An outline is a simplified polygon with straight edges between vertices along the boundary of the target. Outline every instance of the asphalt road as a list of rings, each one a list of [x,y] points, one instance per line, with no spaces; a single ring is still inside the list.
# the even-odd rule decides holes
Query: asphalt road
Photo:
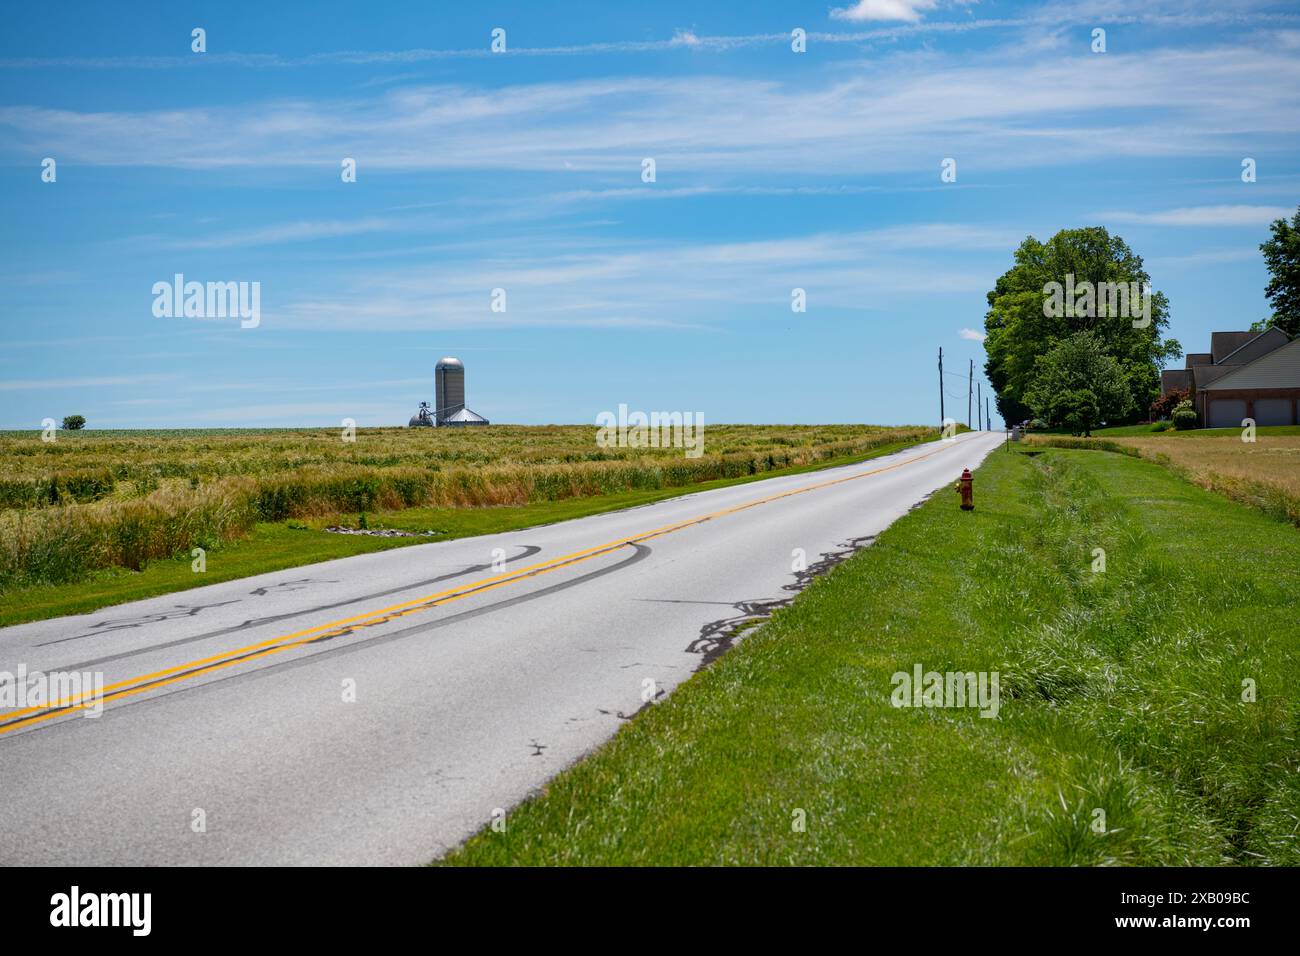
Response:
[[[102,672],[105,690],[99,717],[78,706],[0,710],[0,864],[419,864],[444,853],[612,735],[621,723],[727,649],[733,626],[791,599],[813,573],[867,541],[932,492],[948,495],[963,467],[976,467],[1001,436],[977,432],[854,465],[692,494],[646,506],[521,531],[359,556],[210,586],[83,615],[0,629],[0,672]],[[808,571],[795,571],[796,549],[803,549]]]

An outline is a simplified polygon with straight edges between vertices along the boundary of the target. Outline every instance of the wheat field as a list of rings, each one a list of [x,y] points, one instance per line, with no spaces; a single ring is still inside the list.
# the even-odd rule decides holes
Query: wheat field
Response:
[[[599,447],[592,426],[493,426],[475,429],[358,429],[354,441],[344,441],[338,429],[109,431],[59,432],[53,442],[42,441],[38,432],[0,432],[0,589],[75,581],[102,567],[143,568],[151,559],[174,556],[194,547],[212,548],[247,533],[255,523],[421,507],[469,508],[519,505],[632,491],[686,486],[864,454],[883,445],[932,437],[933,429],[918,427],[720,425],[707,427],[703,455],[690,459],[681,448]]]

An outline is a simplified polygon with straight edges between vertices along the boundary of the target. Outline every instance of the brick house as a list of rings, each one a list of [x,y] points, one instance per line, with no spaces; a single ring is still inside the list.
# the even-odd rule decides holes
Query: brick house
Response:
[[[1179,388],[1189,391],[1203,427],[1241,427],[1242,419],[1251,418],[1260,426],[1300,424],[1300,339],[1291,342],[1285,333],[1273,326],[1262,332],[1214,332],[1211,336],[1211,350],[1207,353],[1187,353],[1184,369],[1164,370],[1161,376],[1162,395]]]

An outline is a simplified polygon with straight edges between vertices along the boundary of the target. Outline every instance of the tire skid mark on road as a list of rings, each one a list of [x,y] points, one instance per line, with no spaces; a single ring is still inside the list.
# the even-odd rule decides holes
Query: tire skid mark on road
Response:
[[[425,610],[606,554],[632,543],[624,541],[584,553],[559,559],[511,574],[487,579],[465,588],[419,598],[388,608],[251,645],[106,686],[99,702],[109,702],[251,660],[259,659],[284,650],[304,646]],[[94,705],[97,699],[91,694],[77,699],[65,699],[51,705],[30,707],[5,715],[13,719],[0,723],[0,734]]]
[[[584,574],[576,578],[477,608],[367,638],[364,642],[344,644],[318,651],[308,656],[288,659],[248,672],[226,676],[147,699],[125,702],[114,710],[120,710],[139,704],[149,704],[169,698],[176,693],[195,693],[220,687],[229,681],[263,677],[281,671],[310,665],[332,657],[364,650],[416,636],[447,626],[524,603],[584,584],[594,579],[628,568],[650,556],[652,549],[645,545],[632,544],[633,553],[616,564]]]
[[[969,440],[958,438],[938,449],[881,467],[781,492],[592,547],[518,570],[487,578],[463,587],[420,597],[386,608],[310,628],[119,682],[104,687],[102,699],[89,695],[61,700],[51,705],[30,707],[8,714],[9,720],[0,725],[1,734],[93,705],[97,699],[104,702],[130,696],[206,673],[310,643],[309,638],[346,629],[351,625],[368,626],[365,622],[388,621],[588,560],[603,554],[779,500],[891,471],[932,457]]]
[[[73,671],[86,670],[99,665],[228,634],[237,632],[249,627],[254,627],[328,610],[407,591],[474,573],[492,569],[489,564],[468,566],[457,571],[422,581],[341,601],[277,615],[251,619],[240,624],[160,644],[156,644],[116,654],[61,666],[61,670]],[[507,564],[532,556],[540,552],[541,547],[532,545],[520,545],[521,553],[505,560]],[[42,648],[62,641],[53,641],[35,645]],[[101,635],[91,634],[61,640],[70,640]]]

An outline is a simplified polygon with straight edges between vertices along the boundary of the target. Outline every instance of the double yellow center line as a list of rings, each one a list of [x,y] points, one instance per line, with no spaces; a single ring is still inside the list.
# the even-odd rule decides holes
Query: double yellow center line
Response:
[[[235,665],[392,620],[396,618],[472,596],[600,556],[629,545],[673,533],[679,530],[785,498],[891,471],[936,455],[947,449],[941,448],[875,469],[778,493],[555,558],[458,587],[415,598],[395,605],[309,628],[111,684],[102,688],[102,695],[86,694],[70,697],[54,703],[17,710],[0,716],[0,734],[12,731],[95,705],[97,699],[108,702],[152,690]]]

